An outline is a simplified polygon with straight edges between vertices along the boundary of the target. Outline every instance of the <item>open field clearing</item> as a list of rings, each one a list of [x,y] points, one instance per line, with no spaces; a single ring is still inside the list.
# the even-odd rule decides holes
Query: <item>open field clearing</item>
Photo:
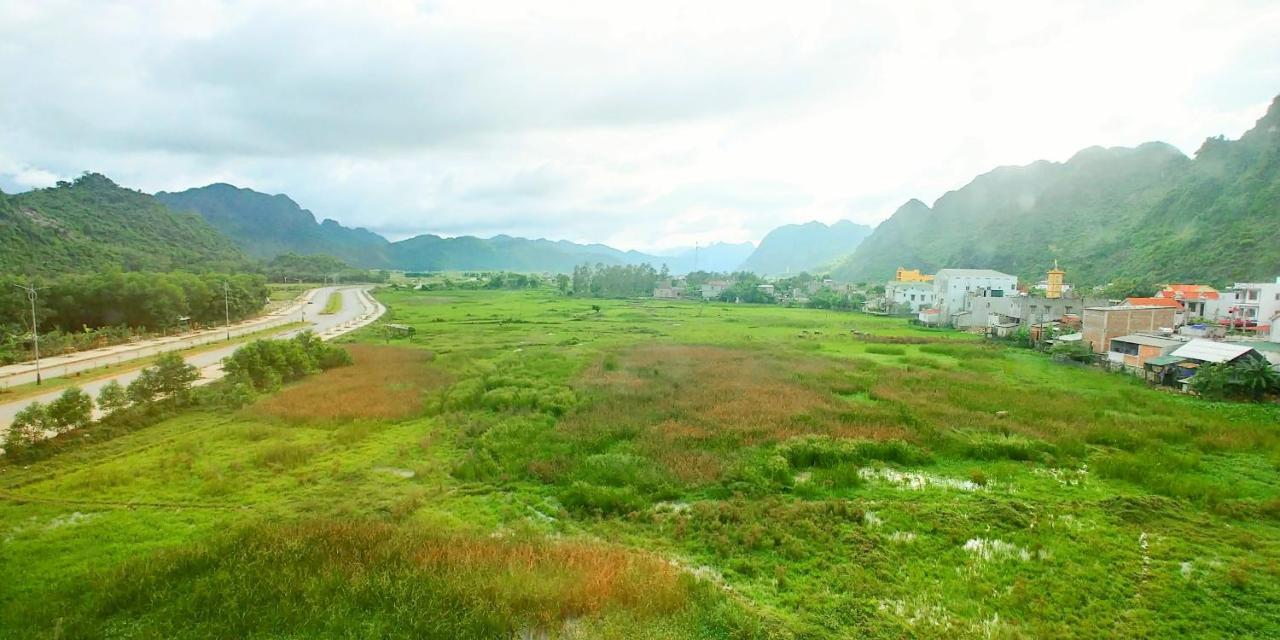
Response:
[[[1054,363],[1034,353],[982,344],[966,334],[912,328],[892,318],[767,306],[569,299],[546,292],[381,291],[391,322],[414,326],[413,336],[388,341],[376,325],[345,337],[356,364],[310,376],[231,414],[192,411],[144,429],[77,447],[28,467],[0,466],[0,637],[845,638],[1280,637],[1280,414],[1274,406],[1210,403],[1149,389],[1125,376]]]

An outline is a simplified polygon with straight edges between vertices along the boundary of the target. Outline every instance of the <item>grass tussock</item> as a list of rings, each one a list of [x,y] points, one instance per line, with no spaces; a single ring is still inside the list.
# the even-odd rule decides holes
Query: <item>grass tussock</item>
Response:
[[[336,368],[311,377],[255,404],[250,410],[255,414],[302,422],[342,422],[360,419],[401,419],[422,413],[424,403],[424,395],[447,384],[450,379],[449,373],[432,365],[433,356],[431,352],[418,349],[362,344],[345,346],[355,360],[352,366]]]
[[[569,624],[580,628],[621,620],[624,627],[661,621],[663,625],[700,624],[697,609],[727,606],[717,593],[660,557],[594,542],[547,539],[531,535],[474,536],[372,522],[319,521],[301,524],[253,526],[204,544],[190,545],[127,563],[84,584],[79,607],[61,611],[63,637],[92,637],[103,629],[124,623],[150,637],[377,637],[478,638],[510,637],[515,634],[560,635]],[[17,624],[38,622],[38,612],[29,612]]]

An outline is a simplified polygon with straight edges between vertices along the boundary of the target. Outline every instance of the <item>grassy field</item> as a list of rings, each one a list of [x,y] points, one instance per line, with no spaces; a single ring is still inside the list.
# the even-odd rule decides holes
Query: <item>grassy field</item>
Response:
[[[1039,354],[981,344],[967,335],[910,328],[900,320],[813,310],[673,302],[574,300],[540,292],[378,292],[394,322],[416,326],[413,337],[390,341],[374,326],[349,337],[356,365],[311,377],[230,415],[194,411],[144,430],[85,446],[26,468],[0,466],[0,637],[845,638],[1280,637],[1280,414],[1274,406],[1206,403],[1149,389],[1128,377],[1051,362]]]
[[[324,308],[319,312],[323,315],[330,315],[338,313],[342,310],[343,302],[343,293],[340,291],[334,291],[329,295]]]

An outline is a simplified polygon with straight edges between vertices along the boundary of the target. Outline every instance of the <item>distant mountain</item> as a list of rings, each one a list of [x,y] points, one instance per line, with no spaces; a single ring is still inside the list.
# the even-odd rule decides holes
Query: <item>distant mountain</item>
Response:
[[[750,256],[740,265],[740,269],[763,275],[773,275],[815,270],[826,266],[836,260],[852,253],[871,232],[871,227],[846,221],[839,221],[829,226],[815,221],[803,224],[784,225],[769,232]]]
[[[654,266],[665,264],[671,273],[680,274],[697,270],[713,272],[731,272],[737,270],[754,250],[756,246],[750,242],[741,243],[715,243],[700,247],[687,247],[669,251],[652,258]]]
[[[330,219],[317,223],[316,216],[285,195],[271,195],[220,183],[174,193],[158,192],[155,197],[177,211],[189,211],[197,213],[215,227],[230,237],[249,254],[255,257],[267,259],[286,253],[330,255],[354,266],[370,268],[389,266],[388,249],[389,243],[384,237],[361,228],[347,228]]]
[[[116,269],[127,270],[164,270],[183,269],[200,271],[242,268],[247,264],[246,256],[232,242],[197,215],[176,213],[151,195],[123,188],[101,174],[87,173],[69,183],[60,181],[57,186],[13,195],[0,194],[0,272],[46,274]]]
[[[939,198],[931,208],[914,199],[890,216],[833,274],[851,281],[888,279],[899,265],[932,271],[942,268],[991,268],[1038,280],[1056,258],[1076,284],[1100,284],[1120,276],[1149,280],[1223,281],[1273,278],[1280,274],[1280,112],[1279,97],[1256,126],[1235,142],[1211,137],[1191,160],[1169,145],[1153,141],[1134,148],[1087,148],[1063,163],[1040,161],[1027,166],[998,168]]]
[[[370,268],[392,268],[416,271],[477,270],[500,270],[568,272],[582,263],[667,265],[673,273],[683,273],[695,267],[692,249],[668,257],[620,250],[604,245],[498,236],[486,239],[470,236],[448,238],[429,234],[394,242],[362,228],[348,228],[330,219],[317,223],[316,216],[284,195],[270,195],[226,184],[215,184],[174,193],[160,192],[155,197],[176,210],[196,212],[236,242],[250,255],[267,259],[289,253],[304,255],[329,255],[355,266]],[[732,270],[751,250],[750,242],[741,245],[715,244],[699,250],[697,264],[703,269]]]

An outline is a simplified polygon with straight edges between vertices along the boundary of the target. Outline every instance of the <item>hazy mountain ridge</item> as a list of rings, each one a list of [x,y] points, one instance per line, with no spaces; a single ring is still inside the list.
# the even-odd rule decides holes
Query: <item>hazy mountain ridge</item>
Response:
[[[195,212],[241,245],[247,253],[264,259],[286,253],[331,255],[355,266],[370,268],[392,268],[416,271],[459,270],[572,271],[573,267],[585,263],[666,265],[675,274],[698,268],[727,271],[737,267],[751,250],[751,243],[733,245],[720,243],[699,249],[696,261],[691,249],[664,256],[616,249],[602,244],[580,244],[565,240],[529,239],[502,234],[488,238],[469,236],[447,237],[425,234],[394,242],[364,228],[348,228],[328,218],[318,223],[315,215],[284,195],[270,195],[226,184],[215,184],[174,193],[160,192],[156,197],[176,209]]]
[[[819,269],[854,251],[864,239],[872,233],[871,227],[843,220],[829,225],[815,221],[802,224],[790,224],[775,228],[766,235],[752,254],[741,265],[739,269],[765,275],[774,275]]]
[[[1280,269],[1280,188],[1280,97],[1256,126],[1235,142],[1211,137],[1192,160],[1166,143],[1152,142],[1133,148],[1088,147],[1062,163],[1042,161],[1019,167],[1001,167],[978,177],[962,188],[943,195],[930,208],[917,200],[909,201],[884,222],[834,272],[845,281],[889,279],[898,265],[931,271],[947,267],[985,267],[1037,280],[1056,258],[1068,271],[1068,280],[1096,284],[1121,276],[1166,280],[1219,280],[1272,279]]]

